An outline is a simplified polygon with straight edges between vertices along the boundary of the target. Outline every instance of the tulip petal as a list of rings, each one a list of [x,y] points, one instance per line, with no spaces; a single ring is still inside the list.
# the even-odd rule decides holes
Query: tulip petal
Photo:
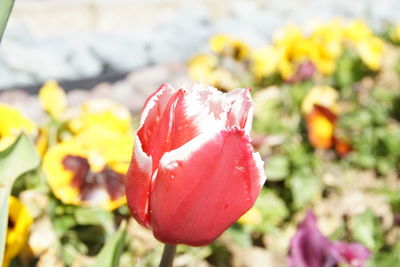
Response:
[[[213,87],[201,84],[197,84],[185,91],[187,92],[183,104],[183,112],[187,118],[191,121],[194,126],[195,124],[199,134],[202,133],[217,129],[222,130],[225,126],[227,118],[227,112],[229,111],[230,105],[225,96],[225,95],[218,91]]]
[[[236,128],[232,128],[218,132],[200,135],[178,149],[167,153],[162,158],[154,182],[150,203],[153,231],[156,238],[165,243],[174,244],[181,243],[196,246],[206,245],[211,242],[248,210],[252,207],[260,191],[265,178],[262,161],[258,153],[253,153],[251,145],[248,138],[243,130]]]
[[[170,99],[177,91],[167,84],[163,84],[159,89],[148,98],[141,113],[140,121],[137,133],[142,142],[143,150],[148,156],[151,156],[151,149],[147,149],[147,146],[151,146],[153,142],[152,137],[154,140],[154,133],[158,128],[168,103],[170,103]]]
[[[143,225],[148,227],[150,223],[149,208],[149,204],[150,188],[152,175],[158,166],[159,160],[165,152],[180,146],[190,140],[197,133],[195,128],[191,127],[190,121],[186,118],[177,106],[181,106],[184,90],[175,91],[168,85],[163,85],[150,97],[142,111],[140,125],[135,135],[135,146],[131,164],[125,182],[129,206],[134,217]]]
[[[131,213],[136,220],[142,225],[148,228],[150,224],[149,207],[149,203],[151,183],[151,178],[152,162],[150,157],[143,152],[141,142],[136,133],[135,135],[135,144],[130,166],[127,174],[125,178],[125,187],[128,203]]]
[[[165,105],[163,113],[156,116],[156,118],[149,118],[149,121],[144,122],[147,126],[151,124],[152,132],[150,136],[145,127],[140,128],[138,131],[138,135],[142,141],[142,148],[144,152],[152,158],[153,165],[152,172],[154,172],[157,168],[160,160],[164,153],[175,149],[186,143],[192,139],[198,134],[198,130],[195,124],[193,124],[191,119],[186,115],[183,102],[184,101],[185,91],[181,89],[171,96],[167,104]]]
[[[231,105],[231,109],[228,114],[227,126],[236,126],[245,129],[245,133],[249,135],[251,128],[252,124],[253,110],[253,102],[251,99],[250,90],[248,87],[243,89],[237,89],[230,92],[226,94],[229,100]]]

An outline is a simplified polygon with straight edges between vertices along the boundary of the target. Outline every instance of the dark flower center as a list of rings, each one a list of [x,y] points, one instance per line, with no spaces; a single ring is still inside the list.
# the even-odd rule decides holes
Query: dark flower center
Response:
[[[98,172],[93,172],[90,170],[90,166],[87,159],[79,156],[68,155],[63,158],[62,163],[65,169],[73,173],[73,177],[71,183],[72,187],[77,188],[80,193],[80,197],[82,201],[90,200],[98,190],[105,189],[110,197],[110,199],[114,201],[114,200],[118,199],[124,195],[124,191],[123,174],[116,172],[108,167],[105,167],[102,171]]]
[[[15,223],[10,216],[8,219],[8,229],[13,229],[15,227]]]

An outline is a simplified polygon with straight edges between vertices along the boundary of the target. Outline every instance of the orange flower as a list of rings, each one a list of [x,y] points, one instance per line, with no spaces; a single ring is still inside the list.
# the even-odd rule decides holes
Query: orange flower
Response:
[[[350,145],[346,140],[338,138],[335,138],[335,147],[336,153],[337,153],[339,157],[345,157],[352,149]]]
[[[334,132],[336,116],[332,111],[322,106],[318,105],[314,105],[314,109],[306,115],[306,124],[308,132],[308,138],[311,144],[314,148],[327,149],[331,148],[333,144],[334,138]]]

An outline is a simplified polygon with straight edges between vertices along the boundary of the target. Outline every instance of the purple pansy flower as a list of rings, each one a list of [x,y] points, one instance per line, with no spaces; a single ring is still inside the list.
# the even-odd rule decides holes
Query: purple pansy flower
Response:
[[[292,267],[333,267],[337,266],[339,255],[333,246],[327,238],[321,234],[317,227],[315,215],[310,210],[306,217],[299,227],[291,241],[289,255],[289,265]]]
[[[296,233],[293,237],[291,241],[289,253],[289,265],[292,267],[337,267],[341,263],[346,263],[353,267],[366,267],[365,263],[370,256],[369,250],[362,245],[357,243],[348,243],[340,241],[332,242],[320,232],[317,226],[316,218],[312,211],[309,211],[304,221],[300,224]]]

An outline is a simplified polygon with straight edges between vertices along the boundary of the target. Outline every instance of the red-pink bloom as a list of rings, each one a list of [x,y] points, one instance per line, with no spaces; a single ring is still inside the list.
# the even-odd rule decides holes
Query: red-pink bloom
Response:
[[[360,244],[356,243],[348,243],[341,241],[337,241],[333,243],[333,245],[339,254],[342,262],[346,262],[349,266],[354,267],[365,267],[367,266],[366,261],[370,258],[371,254],[369,250],[367,248]]]
[[[206,245],[215,239],[249,209],[252,207],[266,179],[263,168],[263,162],[259,154],[253,152],[249,137],[252,122],[253,104],[248,89],[238,89],[224,94],[209,86],[203,85],[196,85],[191,88],[174,89],[169,85],[165,84],[149,97],[143,108],[138,129],[135,134],[135,145],[130,167],[126,179],[126,192],[129,206],[133,216],[142,225],[153,230],[154,236],[162,242],[170,244],[186,244],[196,246]]]

